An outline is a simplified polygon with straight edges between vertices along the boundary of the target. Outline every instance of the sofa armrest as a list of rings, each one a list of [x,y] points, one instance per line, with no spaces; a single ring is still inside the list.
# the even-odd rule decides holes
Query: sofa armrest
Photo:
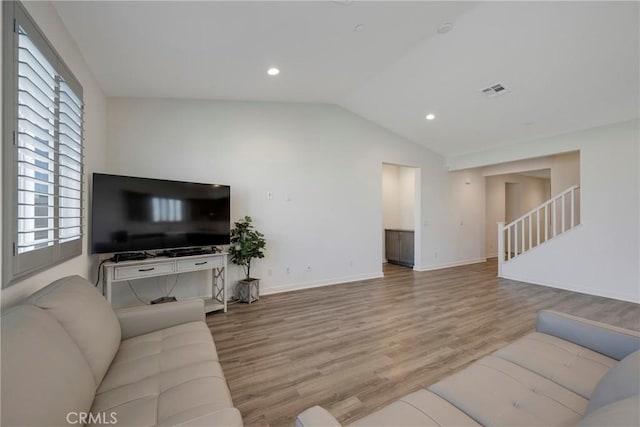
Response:
[[[189,322],[205,320],[204,301],[199,299],[195,299],[154,305],[128,307],[114,310],[120,322],[122,334],[122,339],[125,339]]]
[[[550,310],[541,310],[537,316],[536,331],[566,340],[617,360],[621,360],[628,355],[640,348],[640,331],[622,328]]]
[[[327,411],[323,408],[319,406],[314,406],[304,411],[297,416],[295,422],[295,427],[342,427],[340,423]]]

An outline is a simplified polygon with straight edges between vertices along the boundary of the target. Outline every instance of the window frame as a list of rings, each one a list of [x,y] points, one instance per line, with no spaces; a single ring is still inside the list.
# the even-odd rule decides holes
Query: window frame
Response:
[[[18,28],[22,27],[28,35],[29,39],[54,68],[57,76],[61,76],[66,84],[83,103],[83,91],[81,85],[41,30],[19,1],[3,1],[2,10],[2,91],[3,95],[2,116],[2,154],[2,231],[2,288],[8,287],[23,279],[83,254],[85,222],[84,204],[85,200],[84,129],[81,125],[80,144],[81,148],[80,199],[80,233],[78,238],[63,242],[56,240],[49,246],[18,253],[18,139]],[[61,221],[60,214],[59,173],[58,156],[55,155],[55,177],[53,201],[54,209],[54,239],[58,239]],[[60,120],[56,119],[55,139],[56,143],[54,150],[59,151],[61,145],[59,140]],[[56,117],[59,118],[59,108],[56,104]],[[82,121],[85,110],[81,107]]]

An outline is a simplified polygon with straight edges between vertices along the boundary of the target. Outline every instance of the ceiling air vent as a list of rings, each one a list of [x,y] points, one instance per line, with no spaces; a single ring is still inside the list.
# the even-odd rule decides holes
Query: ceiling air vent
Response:
[[[496,84],[489,87],[482,89],[481,91],[486,97],[491,98],[508,93],[508,90],[501,84]]]

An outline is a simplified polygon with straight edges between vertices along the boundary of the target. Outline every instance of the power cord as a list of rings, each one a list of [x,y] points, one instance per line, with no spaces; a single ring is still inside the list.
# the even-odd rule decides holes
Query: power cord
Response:
[[[170,296],[172,292],[173,292],[177,285],[179,281],[180,274],[176,274],[176,278],[174,283],[172,287],[169,291],[166,296]]]
[[[101,269],[102,265],[107,261],[109,260],[107,259],[103,259],[99,264],[98,269],[97,276],[95,284],[95,287],[97,287],[100,281],[100,277]]]
[[[127,281],[127,283],[130,289],[137,299],[142,303],[146,305],[150,305],[150,303],[143,301],[138,295],[133,288],[133,287],[130,281]]]

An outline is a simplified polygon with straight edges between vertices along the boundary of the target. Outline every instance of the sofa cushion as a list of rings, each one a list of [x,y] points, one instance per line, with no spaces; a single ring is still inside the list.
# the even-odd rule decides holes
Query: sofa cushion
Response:
[[[609,370],[597,385],[591,397],[586,413],[589,414],[598,409],[609,404],[617,401],[626,399],[632,396],[640,394],[640,349],[622,360],[615,366]]]
[[[1,365],[2,391],[1,404],[2,408],[0,425],[8,425],[55,426],[68,424],[66,417],[69,412],[85,412],[89,410],[95,394],[94,378],[91,369],[82,353],[74,341],[60,324],[43,310],[33,306],[18,306],[3,311],[1,322],[1,346],[2,350]]]
[[[513,363],[536,373],[580,395],[588,400],[600,379],[607,373],[610,368],[618,363],[616,360],[556,337],[541,333],[532,333],[497,351],[493,355]]]
[[[541,425],[550,426],[575,424],[582,418],[588,403],[585,398],[535,373],[515,364],[495,356],[487,356],[461,371],[433,385],[429,389],[461,410],[482,425],[505,425],[522,426]]]
[[[582,420],[577,427],[627,427],[640,425],[640,395],[636,395],[626,399],[617,401],[596,409]]]
[[[27,299],[24,304],[32,304],[45,310],[60,323],[83,353],[93,373],[94,379],[94,387],[97,389],[111,363],[120,343],[121,335],[119,321],[107,301],[90,282],[78,276],[69,276],[53,282]]]
[[[479,426],[479,424],[450,403],[428,390],[420,390],[406,396],[376,412],[357,421],[350,425],[354,427],[368,427],[387,426],[391,427],[430,426]]]
[[[181,427],[186,427],[190,426],[195,427],[210,426],[233,427],[243,427],[243,422],[241,414],[239,410],[235,408],[227,408],[217,411],[208,413],[198,417],[192,417],[186,421],[178,417],[172,417],[165,420],[158,427],[172,427],[178,425]]]
[[[120,348],[100,387],[92,408],[93,413],[114,411],[120,425],[136,425],[176,424],[207,416],[211,413],[233,406],[227,385],[220,365],[217,360],[217,355],[211,334],[204,322],[191,322],[122,341]]]

